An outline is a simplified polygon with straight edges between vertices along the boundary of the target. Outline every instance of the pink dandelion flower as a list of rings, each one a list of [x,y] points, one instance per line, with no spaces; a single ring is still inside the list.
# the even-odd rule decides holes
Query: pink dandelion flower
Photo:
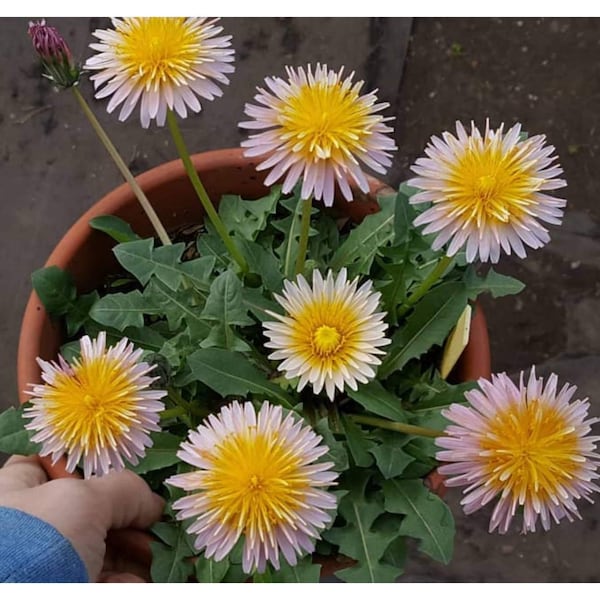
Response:
[[[184,119],[188,110],[199,113],[201,106],[198,97],[211,100],[223,94],[217,83],[228,85],[229,80],[226,74],[233,72],[234,51],[230,46],[231,36],[220,36],[223,28],[215,24],[220,19],[160,17],[136,17],[112,20],[114,29],[96,30],[93,35],[101,41],[90,45],[98,53],[88,59],[85,65],[85,69],[99,71],[91,77],[97,91],[96,98],[111,97],[107,107],[109,113],[122,104],[119,116],[120,121],[126,120],[141,99],[140,118],[143,127],[148,127],[152,119],[156,119],[159,125],[164,125],[168,108],[174,110]]]
[[[504,373],[492,376],[492,380],[479,379],[480,389],[465,393],[470,406],[454,404],[442,414],[454,423],[445,429],[446,436],[436,439],[437,445],[446,449],[437,453],[437,459],[446,463],[438,469],[441,474],[450,476],[445,483],[450,486],[467,486],[461,503],[467,515],[496,500],[490,523],[490,531],[506,532],[519,507],[523,507],[522,533],[535,530],[538,517],[544,530],[549,530],[552,518],[557,524],[564,516],[570,521],[580,516],[574,500],[584,498],[591,502],[590,494],[600,489],[592,480],[598,478],[599,455],[595,453],[596,443],[600,438],[588,435],[596,418],[588,418],[589,403],[587,399],[570,402],[577,388],[566,384],[557,392],[557,375],[551,374],[544,387],[543,378],[536,378],[533,367],[526,385],[522,374],[517,388]]]
[[[394,141],[388,134],[393,130],[384,123],[392,118],[374,114],[388,107],[389,103],[378,103],[374,92],[360,96],[363,81],[352,84],[353,74],[342,80],[343,68],[337,73],[318,63],[313,72],[309,64],[308,69],[286,67],[288,82],[276,76],[264,79],[268,89],[259,88],[255,99],[261,106],[246,104],[245,113],[254,120],[240,123],[240,127],[252,130],[267,130],[250,136],[242,143],[247,157],[264,156],[264,160],[258,165],[257,170],[272,169],[264,182],[269,185],[283,178],[283,193],[289,193],[302,176],[301,198],[306,199],[312,196],[330,206],[333,202],[336,183],[347,201],[354,199],[348,182],[353,181],[365,193],[369,191],[367,179],[360,167],[360,161],[378,173],[384,173],[391,164],[390,154],[396,149]]]
[[[38,358],[45,384],[31,385],[31,406],[25,407],[24,416],[32,420],[25,427],[35,432],[31,439],[42,444],[41,456],[51,455],[53,463],[63,455],[67,456],[67,471],[73,472],[81,459],[85,478],[107,474],[111,468],[118,470],[124,469],[124,459],[134,465],[145,455],[145,448],[153,445],[148,432],[159,431],[159,414],[165,407],[159,400],[166,395],[165,391],[148,388],[155,379],[147,374],[155,367],[139,360],[143,350],[135,348],[125,337],[117,345],[106,348],[106,334],[102,331],[94,341],[85,335],[80,341],[81,356],[70,364],[60,355],[57,362],[47,362]]]
[[[296,282],[285,281],[282,295],[275,294],[275,298],[286,312],[284,316],[270,311],[266,311],[278,321],[263,322],[265,334],[270,339],[264,346],[275,350],[268,358],[282,361],[277,368],[289,379],[299,378],[297,388],[300,392],[309,382],[317,395],[324,387],[330,400],[334,400],[336,388],[343,393],[345,385],[356,391],[359,383],[366,383],[376,375],[375,369],[381,362],[380,356],[386,353],[381,348],[392,341],[384,336],[388,326],[384,319],[386,312],[378,312],[381,293],[372,291],[372,281],[367,281],[358,289],[358,276],[351,282],[347,281],[347,272],[344,267],[336,277],[329,271],[325,279],[317,269],[313,271],[312,288],[302,275],[298,275]]]
[[[178,512],[177,519],[195,518],[187,532],[196,536],[195,547],[199,550],[205,549],[205,557],[220,561],[231,551],[240,536],[244,535],[243,568],[247,574],[255,570],[263,572],[268,561],[278,570],[280,564],[280,551],[291,566],[297,564],[297,556],[314,550],[314,540],[319,538],[321,530],[333,520],[326,511],[336,509],[336,496],[323,490],[335,481],[337,474],[329,470],[334,466],[332,462],[315,462],[329,450],[321,443],[321,437],[290,413],[284,418],[281,407],[263,403],[257,415],[252,403],[233,402],[216,415],[211,415],[195,430],[189,432],[189,441],[183,442],[177,456],[198,470],[170,477],[166,483],[194,493],[174,502],[173,506]]]
[[[488,121],[484,135],[472,124],[471,136],[467,134],[462,124],[457,122],[457,138],[447,131],[442,134],[442,139],[434,135],[425,151],[427,157],[418,159],[411,169],[419,176],[408,181],[409,184],[423,190],[410,198],[412,204],[431,202],[431,206],[414,220],[416,226],[424,225],[423,234],[436,233],[432,249],[438,250],[448,243],[447,254],[451,257],[466,245],[466,260],[471,263],[479,256],[480,261],[497,263],[502,249],[509,255],[513,250],[521,259],[526,256],[525,245],[535,249],[542,247],[551,239],[542,222],[560,225],[566,200],[547,195],[548,191],[566,186],[565,180],[556,178],[563,172],[558,164],[552,164],[556,159],[553,146],[545,145],[546,137],[540,134],[519,142],[521,125],[517,124],[504,134],[502,124],[498,130],[490,130]]]

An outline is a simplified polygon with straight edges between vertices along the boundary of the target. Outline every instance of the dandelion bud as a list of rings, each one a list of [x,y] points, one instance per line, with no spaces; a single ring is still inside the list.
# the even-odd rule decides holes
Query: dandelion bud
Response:
[[[45,19],[40,22],[29,22],[28,34],[31,38],[35,50],[41,58],[46,77],[62,88],[67,88],[77,84],[80,76],[80,67],[74,63],[69,47],[56,28],[46,25]]]

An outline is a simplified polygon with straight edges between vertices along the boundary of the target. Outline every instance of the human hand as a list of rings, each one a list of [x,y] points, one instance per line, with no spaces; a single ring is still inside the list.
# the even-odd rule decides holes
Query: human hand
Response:
[[[49,481],[45,472],[36,457],[12,456],[0,470],[0,506],[16,509],[34,516],[51,525],[70,541],[86,566],[90,581],[115,582],[143,582],[142,578],[134,574],[136,570],[132,565],[119,564],[115,572],[115,564],[106,553],[106,539],[109,529],[117,530],[130,527],[145,529],[161,518],[164,502],[158,495],[154,494],[143,480],[131,471],[114,472],[104,477],[85,480],[72,478]]]

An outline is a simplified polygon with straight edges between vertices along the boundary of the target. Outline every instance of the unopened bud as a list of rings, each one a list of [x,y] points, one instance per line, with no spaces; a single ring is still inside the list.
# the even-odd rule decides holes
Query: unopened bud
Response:
[[[60,87],[65,88],[78,84],[81,70],[79,66],[74,63],[69,47],[56,28],[47,25],[43,19],[41,22],[29,22],[28,34],[31,38],[35,50],[40,57],[45,71],[44,75]]]

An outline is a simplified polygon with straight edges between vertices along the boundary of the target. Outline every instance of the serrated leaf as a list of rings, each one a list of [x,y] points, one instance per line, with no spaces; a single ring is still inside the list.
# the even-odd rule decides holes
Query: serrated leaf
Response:
[[[199,258],[181,263],[180,268],[186,279],[192,283],[196,289],[205,292],[209,292],[211,280],[211,275],[215,265],[216,260],[214,256],[205,256]]]
[[[403,450],[403,446],[407,443],[409,438],[400,434],[387,431],[381,431],[378,437],[383,442],[370,450],[374,457],[378,468],[385,479],[390,479],[401,475],[409,464],[414,462],[415,458]]]
[[[281,203],[291,214],[283,219],[275,220],[272,223],[273,227],[282,232],[284,237],[283,242],[276,250],[282,264],[282,271],[286,279],[290,279],[294,276],[296,258],[298,251],[301,226],[302,202],[297,194],[291,198],[285,199]]]
[[[84,294],[77,297],[71,306],[65,318],[68,336],[74,336],[84,325],[90,317],[90,310],[99,298],[98,292],[94,290],[94,291],[88,294]]]
[[[133,471],[140,475],[176,464],[181,460],[176,456],[181,442],[180,437],[167,432],[153,432],[150,436],[153,442],[152,446],[146,449],[145,455],[137,465],[128,467]]]
[[[342,415],[341,421],[346,435],[347,444],[355,464],[360,467],[369,467],[373,462],[373,457],[369,452],[373,446],[373,442],[367,438],[363,430],[350,419]]]
[[[11,407],[0,414],[0,452],[7,454],[30,455],[37,454],[41,448],[40,444],[31,442],[30,437],[30,432],[24,428],[27,421],[23,417],[23,407],[18,408]]]
[[[89,220],[89,226],[94,229],[105,233],[118,242],[123,243],[141,239],[132,229],[129,223],[113,215],[102,215]]]
[[[407,421],[407,413],[402,408],[400,399],[385,388],[379,381],[375,379],[366,384],[360,385],[356,391],[349,389],[347,391],[348,396],[363,406],[367,411],[394,421]]]
[[[238,244],[241,250],[248,263],[250,272],[259,275],[266,289],[277,292],[281,290],[283,286],[283,276],[279,262],[273,253],[257,243],[243,240]]]
[[[33,272],[31,278],[33,287],[48,313],[52,316],[60,316],[67,313],[73,304],[77,295],[76,289],[71,276],[69,273],[56,266],[52,266],[39,269]]]
[[[182,543],[178,543],[175,547],[170,547],[158,542],[151,542],[152,557],[151,574],[152,581],[155,583],[186,583],[193,570],[193,564],[187,558],[191,557],[192,553],[188,551],[182,551]],[[180,532],[180,537],[185,534]]]
[[[174,331],[180,327],[183,320],[188,325],[192,339],[203,339],[210,333],[210,325],[200,316],[202,307],[193,305],[198,301],[194,291],[190,289],[182,289],[175,292],[164,285],[153,277],[144,292],[144,296],[147,300],[149,304],[159,306],[161,311],[167,318],[170,329]]]
[[[446,282],[436,287],[423,297],[416,305],[413,312],[408,318],[405,326],[399,329],[392,338],[392,342],[387,351],[387,356],[379,369],[379,375],[385,377],[394,371],[399,370],[411,359],[419,357],[433,346],[442,344],[448,334],[455,325],[463,311],[467,302],[466,286],[461,282]]]
[[[210,288],[210,292],[203,310],[201,314],[201,318],[211,321],[216,321],[223,324],[244,326],[253,324],[242,301],[242,284],[238,277],[231,271],[227,270],[217,277],[213,282]]]
[[[335,471],[342,473],[347,470],[349,466],[348,457],[345,444],[343,442],[336,440],[334,435],[329,426],[327,418],[323,418],[314,425],[315,432],[322,436],[324,443],[329,449],[328,453],[324,456],[323,460],[328,460],[333,462]]]
[[[225,268],[229,265],[229,258],[228,251],[219,235],[214,229],[210,223],[205,223],[206,229],[207,231],[198,236],[196,243],[197,250],[202,257],[212,257],[216,263]]]
[[[408,200],[409,197],[402,193],[398,193],[396,197],[394,216],[394,236],[393,240],[395,245],[405,244],[409,240],[413,222],[416,216],[415,212]]]
[[[122,331],[128,327],[134,327],[141,328],[144,324],[144,315],[156,314],[158,311],[157,305],[151,302],[138,289],[131,292],[111,294],[103,297],[96,301],[89,312],[90,317],[101,324]]]
[[[247,309],[261,322],[274,319],[267,311],[275,312],[281,314],[282,314],[282,309],[280,305],[272,300],[264,296],[261,288],[254,288],[244,287],[242,291],[243,302]]]
[[[339,546],[339,552],[357,560],[357,565],[337,572],[336,576],[347,582],[362,583],[393,582],[401,572],[399,568],[384,564],[380,561],[391,541],[398,536],[397,531],[382,531],[373,529],[373,525],[377,518],[384,513],[383,503],[378,500],[367,500],[362,492],[348,494],[340,501],[339,512],[344,518],[346,522],[344,526],[331,529],[323,532],[323,538]]]
[[[186,273],[180,259],[186,245],[181,243],[154,248],[154,239],[144,239],[117,245],[113,250],[120,264],[136,277],[143,285],[147,284],[153,275],[170,289],[176,291],[181,285]]]
[[[412,408],[412,412],[417,414],[435,409],[439,409],[448,407],[453,403],[463,403],[467,402],[464,396],[465,392],[475,389],[477,385],[476,381],[471,381],[456,385],[449,385],[447,389],[441,391],[428,400],[418,403]]]
[[[196,558],[194,567],[196,578],[199,583],[219,583],[223,581],[230,567],[229,559],[226,558],[218,562],[204,557],[204,555],[201,555]]]
[[[208,348],[215,347],[238,352],[247,352],[251,350],[251,346],[235,333],[231,327],[225,323],[219,322],[212,327],[208,335],[200,344],[200,348]]]
[[[214,348],[212,349],[200,349],[189,356],[187,361],[194,379],[200,381],[224,397],[231,395],[246,396],[250,393],[258,394],[269,398],[284,406],[291,408],[294,403],[293,399],[278,386],[270,382],[264,374],[256,368],[241,354]]]
[[[509,295],[514,295],[520,293],[525,287],[524,283],[515,278],[497,273],[490,267],[484,278],[479,278],[473,266],[467,270],[465,277],[465,281],[470,299],[474,299],[480,294],[486,292],[490,293],[493,298],[497,298]]]
[[[310,554],[299,560],[295,567],[289,565],[282,559],[280,569],[272,572],[272,583],[319,583],[321,569],[320,565],[312,563]]]
[[[355,262],[359,262],[361,266],[361,272],[368,272],[374,258],[378,251],[394,237],[394,215],[395,197],[379,197],[380,211],[366,216],[361,223],[353,228],[348,236],[334,254],[331,260],[331,269],[338,270],[345,266],[349,267]]]
[[[419,549],[431,557],[445,564],[449,563],[452,557],[455,530],[453,517],[448,507],[441,499],[426,488],[423,481],[419,480],[388,480],[383,485],[385,500],[385,509],[390,512],[405,515],[399,530],[400,535],[406,535],[420,540]]]
[[[274,186],[268,196],[255,200],[243,200],[238,196],[226,195],[221,198],[219,205],[219,215],[228,231],[229,232],[251,241],[255,240],[259,232],[265,229],[269,215],[274,214],[281,191],[281,186]]]

